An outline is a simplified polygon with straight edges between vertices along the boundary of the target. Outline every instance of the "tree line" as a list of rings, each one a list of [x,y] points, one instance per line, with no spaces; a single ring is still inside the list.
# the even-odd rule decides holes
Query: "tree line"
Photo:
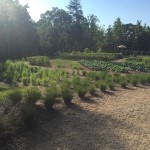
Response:
[[[82,51],[87,48],[94,52],[98,51],[115,52],[117,45],[124,45],[131,51],[143,51],[150,52],[150,27],[146,25],[142,25],[141,21],[139,21],[135,24],[130,23],[128,24],[123,24],[120,18],[117,18],[113,25],[108,27],[107,29],[103,28],[99,23],[99,19],[93,14],[86,17],[83,14],[81,2],[80,0],[70,0],[66,10],[55,7],[41,15],[39,22],[34,22],[29,14],[27,10],[28,6],[21,6],[18,0],[0,0],[0,60],[11,59],[15,59],[28,56],[39,55],[55,55],[58,51],[62,52],[75,51]]]

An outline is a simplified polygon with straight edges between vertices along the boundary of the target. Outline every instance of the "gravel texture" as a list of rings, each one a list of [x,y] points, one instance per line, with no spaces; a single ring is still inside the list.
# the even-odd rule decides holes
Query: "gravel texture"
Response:
[[[117,88],[117,91],[111,92],[107,92],[104,94],[98,91],[98,95],[93,96],[87,95],[85,99],[80,100],[75,96],[73,104],[68,108],[64,105],[60,104],[56,105],[54,109],[49,112],[45,110],[40,110],[39,115],[39,120],[37,129],[31,131],[27,131],[14,137],[12,141],[8,141],[5,147],[0,148],[2,150],[8,149],[13,150],[150,150],[150,86],[142,86],[140,87],[132,87],[125,89]]]

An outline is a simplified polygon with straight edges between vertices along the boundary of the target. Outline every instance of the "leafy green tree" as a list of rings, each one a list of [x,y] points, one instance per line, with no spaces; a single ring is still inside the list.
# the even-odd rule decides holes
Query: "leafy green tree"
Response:
[[[29,55],[33,55],[38,52],[35,50],[38,49],[38,36],[36,33],[35,23],[32,20],[27,11],[28,6],[27,5],[23,6],[20,5],[18,1],[8,0],[0,0],[0,46],[0,58],[1,60],[5,60],[7,58],[12,59],[29,56]]]
[[[113,37],[115,41],[116,46],[123,44],[123,28],[122,23],[120,18],[117,18],[115,22],[114,21],[113,32]]]
[[[69,5],[67,6],[69,14],[70,14],[72,18],[72,22],[70,28],[70,36],[72,45],[71,49],[77,50],[81,50],[82,48],[82,44],[81,40],[82,41],[84,29],[83,28],[85,19],[83,15],[82,7],[80,1],[81,0],[70,0],[69,3]]]
[[[42,48],[42,52],[45,54],[54,54],[59,50],[65,50],[70,48],[70,34],[69,36],[70,31],[71,17],[66,11],[62,9],[59,9],[56,7],[51,10],[52,11],[47,11],[46,13],[41,15],[41,19],[39,20],[37,30],[40,37],[40,44]]]

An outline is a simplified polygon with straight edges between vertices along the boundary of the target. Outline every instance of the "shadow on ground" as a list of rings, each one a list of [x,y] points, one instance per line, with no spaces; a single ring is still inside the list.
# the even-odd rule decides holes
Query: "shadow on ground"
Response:
[[[32,131],[28,131],[15,137],[11,142],[6,145],[3,149],[19,150],[21,149],[26,150],[98,150],[111,149],[117,150],[124,149],[128,149],[128,144],[125,140],[118,136],[116,131],[118,127],[122,126],[122,128],[127,125],[120,121],[115,119],[111,116],[103,114],[99,114],[85,110],[75,104],[70,104],[69,108],[65,108],[62,110],[57,110],[53,109],[49,112],[45,110],[40,110],[38,114],[38,124],[39,124],[38,128]],[[131,128],[133,127],[128,127]]]

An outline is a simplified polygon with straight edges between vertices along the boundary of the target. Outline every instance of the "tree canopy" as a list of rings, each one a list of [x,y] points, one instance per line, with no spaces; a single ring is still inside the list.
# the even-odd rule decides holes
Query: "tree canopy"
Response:
[[[150,27],[146,25],[142,25],[142,21],[139,21],[135,24],[130,23],[126,24],[122,23],[121,19],[117,18],[114,22],[113,26],[109,26],[106,30],[100,25],[100,21],[93,13],[86,17],[83,14],[82,6],[80,0],[70,0],[68,6],[66,6],[67,10],[57,8],[57,7],[52,8],[52,10],[47,10],[43,15],[42,13],[39,22],[34,22],[31,18],[27,10],[28,6],[27,5],[23,6],[19,4],[18,0],[0,0],[0,60],[10,59],[14,59],[28,56],[37,55],[53,55],[60,51],[82,51],[86,48],[88,48],[92,51],[96,51],[100,50],[108,52],[115,52],[118,45],[124,45],[131,51],[150,52]]]

